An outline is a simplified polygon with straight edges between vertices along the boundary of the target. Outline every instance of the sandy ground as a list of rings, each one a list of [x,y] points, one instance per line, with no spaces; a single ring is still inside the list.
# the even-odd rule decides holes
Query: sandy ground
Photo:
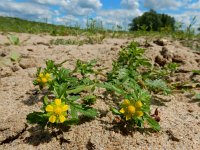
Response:
[[[152,99],[152,112],[158,107],[161,119],[160,123],[161,127],[161,131],[157,133],[152,132],[148,129],[140,130],[134,130],[130,133],[124,133],[114,126],[113,121],[114,117],[109,110],[108,99],[99,98],[95,107],[99,110],[105,113],[100,117],[98,117],[94,120],[73,126],[66,130],[63,135],[56,131],[46,131],[42,132],[38,126],[29,125],[26,121],[26,115],[33,111],[38,111],[41,106],[41,96],[34,93],[35,88],[32,83],[37,67],[45,67],[45,59],[51,59],[57,62],[61,62],[67,59],[68,61],[65,66],[73,69],[76,59],[87,60],[97,59],[101,67],[109,67],[111,70],[112,60],[117,58],[117,54],[121,46],[128,44],[132,40],[138,41],[142,47],[146,47],[146,51],[145,55],[156,65],[162,65],[168,62],[177,62],[181,64],[178,72],[170,79],[173,81],[187,82],[193,80],[200,82],[200,76],[192,76],[191,70],[200,69],[200,53],[193,51],[188,48],[184,47],[176,41],[164,40],[160,42],[151,41],[148,45],[145,42],[144,38],[130,39],[104,39],[102,44],[85,44],[81,46],[75,45],[49,45],[50,40],[58,38],[69,39],[76,39],[76,37],[54,37],[47,35],[15,34],[23,41],[19,46],[5,44],[9,42],[6,35],[0,33],[0,125],[0,150],[30,150],[34,149],[41,150],[61,149],[76,150],[161,150],[163,149],[172,150],[176,149],[181,150],[195,150],[200,149],[200,103],[194,99],[188,91],[182,92],[178,92],[168,96],[161,96],[157,99]],[[20,62],[11,62],[9,57],[12,51],[19,53],[22,57]],[[197,87],[193,90],[200,91]]]

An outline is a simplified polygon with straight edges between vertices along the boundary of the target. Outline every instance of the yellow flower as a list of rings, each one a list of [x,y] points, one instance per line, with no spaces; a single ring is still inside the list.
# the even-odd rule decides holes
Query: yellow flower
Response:
[[[51,80],[51,75],[48,73],[44,74],[46,73],[40,73],[37,78],[36,81],[41,84],[44,85]]]
[[[137,101],[135,104],[136,109],[137,108],[141,108],[143,105],[141,101]]]
[[[47,105],[46,109],[45,107],[46,112],[50,114],[49,121],[49,122],[53,123],[57,122],[58,123],[63,123],[66,119],[67,111],[69,107],[69,106],[61,102],[61,99],[55,99],[53,103],[49,105]]]
[[[143,115],[143,111],[142,113],[141,108],[143,105],[141,101],[138,101],[134,103],[131,103],[130,100],[125,99],[122,103],[121,105],[121,109],[118,111],[121,113],[125,116],[126,120],[129,120],[133,117],[142,117]]]

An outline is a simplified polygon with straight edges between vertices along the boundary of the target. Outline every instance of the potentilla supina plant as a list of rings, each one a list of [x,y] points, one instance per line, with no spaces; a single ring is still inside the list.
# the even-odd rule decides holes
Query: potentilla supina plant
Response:
[[[57,122],[55,123],[62,123],[67,120],[67,111],[69,108],[69,106],[61,101],[61,99],[55,99],[54,102],[53,102],[45,108],[46,112],[50,115],[49,118],[49,122],[53,123]]]
[[[131,119],[135,117],[135,118],[142,117],[144,114],[142,110],[141,109],[143,105],[141,101],[140,100],[133,103],[129,100],[127,99],[126,99],[122,102],[121,107],[121,108],[119,112],[124,115],[124,116],[126,120],[126,121]]]

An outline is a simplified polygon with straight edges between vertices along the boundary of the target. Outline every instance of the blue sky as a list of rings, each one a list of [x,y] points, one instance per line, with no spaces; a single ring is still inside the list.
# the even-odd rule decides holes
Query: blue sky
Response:
[[[86,24],[87,18],[92,18],[103,22],[104,27],[112,27],[118,25],[122,26],[126,28],[133,18],[142,15],[146,10],[153,9],[160,13],[166,13],[174,17],[176,20],[185,24],[185,26],[189,25],[193,17],[196,16],[197,21],[194,27],[196,28],[200,26],[200,0],[1,0],[0,5],[0,15],[3,16],[19,17],[25,19],[37,21],[44,21],[47,17],[48,23],[62,24],[76,26],[74,25],[79,25],[83,27]]]

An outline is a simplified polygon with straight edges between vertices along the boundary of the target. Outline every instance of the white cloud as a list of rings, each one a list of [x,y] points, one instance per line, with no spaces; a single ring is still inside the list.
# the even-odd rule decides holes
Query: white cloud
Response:
[[[81,7],[82,8],[87,8],[98,9],[102,7],[102,2],[101,4],[100,0],[77,0],[77,6]],[[73,4],[74,2],[73,0],[73,2],[71,1]]]
[[[124,8],[131,9],[138,9],[139,8],[139,4],[138,0],[121,0],[121,4]]]
[[[188,6],[188,8],[195,9],[200,9],[200,0],[196,1],[198,2],[195,2]]]
[[[96,18],[100,20],[104,23],[104,26],[110,26],[119,25],[127,28],[127,26],[131,21],[133,18],[138,16],[142,14],[142,12],[138,9],[131,10],[127,9],[118,9],[114,10],[109,10],[103,11],[103,10],[99,12],[98,13]]]
[[[67,15],[63,17],[56,17],[54,20],[56,23],[65,25],[69,26],[73,26],[77,25],[80,20],[76,17],[72,15]]]
[[[144,6],[147,8],[156,10],[169,9],[175,9],[173,10],[177,9],[183,5],[184,4],[183,0],[182,2],[175,0],[144,0]]]
[[[26,2],[21,3],[17,2],[9,1],[2,1],[0,4],[0,12],[6,14],[8,15],[6,16],[13,16],[25,18],[30,18],[28,19],[35,18],[42,18],[47,17],[47,18],[52,16],[53,14],[54,13],[47,8],[47,7],[39,5],[34,3]]]
[[[35,2],[40,4],[49,5],[54,5],[67,6],[68,5],[70,1],[68,0],[32,0],[32,2]]]

